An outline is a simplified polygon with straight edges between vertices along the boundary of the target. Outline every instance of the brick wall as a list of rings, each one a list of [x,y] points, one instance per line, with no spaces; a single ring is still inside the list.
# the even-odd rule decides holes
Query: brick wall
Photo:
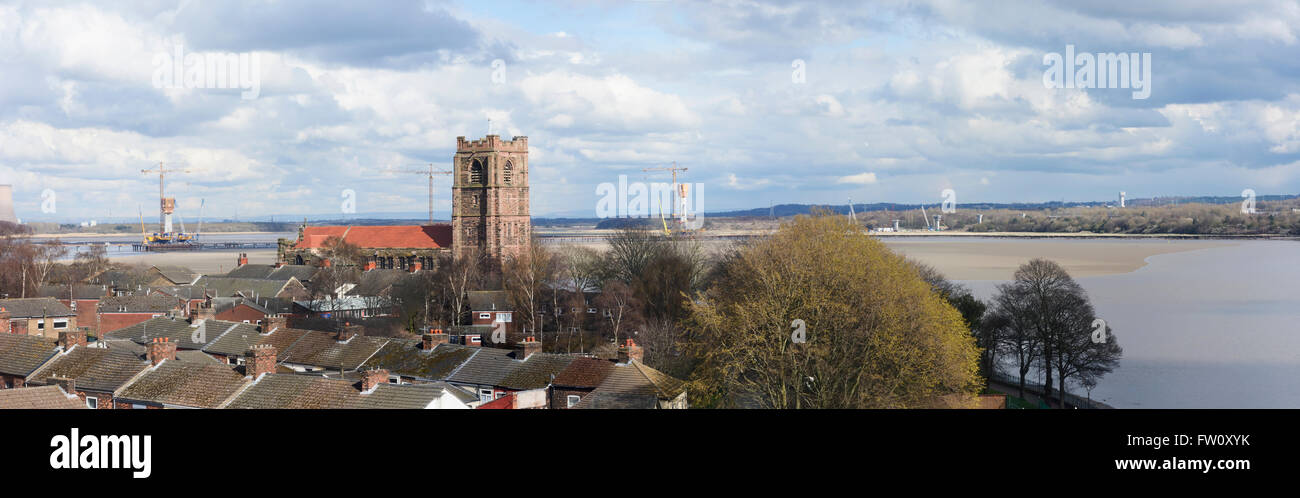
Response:
[[[132,326],[148,320],[156,316],[164,316],[160,313],[99,313],[97,330],[101,334]]]
[[[244,304],[240,304],[220,313],[216,314],[214,318],[218,320],[237,322],[246,322],[252,324],[256,324],[265,319],[265,315]]]

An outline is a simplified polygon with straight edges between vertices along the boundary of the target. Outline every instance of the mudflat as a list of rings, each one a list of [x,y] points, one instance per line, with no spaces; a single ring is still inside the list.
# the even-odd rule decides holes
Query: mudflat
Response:
[[[910,258],[932,265],[952,280],[1010,280],[1019,266],[1038,256],[1050,259],[1062,265],[1074,278],[1126,273],[1134,271],[1146,265],[1146,259],[1155,255],[1235,245],[1240,243],[1232,240],[1096,239],[1046,238],[977,238],[971,237],[917,238],[881,238],[889,248]]]

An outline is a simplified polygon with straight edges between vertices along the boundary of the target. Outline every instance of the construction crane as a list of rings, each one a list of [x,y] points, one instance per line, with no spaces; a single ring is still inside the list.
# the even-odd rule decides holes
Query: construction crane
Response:
[[[143,169],[141,173],[157,173],[159,177],[160,211],[160,228],[163,233],[171,233],[170,215],[174,212],[175,204],[174,198],[170,199],[166,198],[164,193],[165,177],[166,173],[189,173],[189,170],[166,169],[160,160],[158,168]]]
[[[642,172],[663,171],[670,171],[672,175],[672,182],[675,193],[681,194],[681,197],[683,204],[686,200],[685,193],[687,189],[678,187],[677,174],[679,171],[684,172],[688,170],[688,168],[679,168],[674,160],[672,167],[648,168],[643,169]],[[669,216],[676,219],[676,202],[674,202],[672,207],[671,216]],[[685,209],[683,206],[683,218],[685,215]],[[684,220],[680,221],[684,224]]]
[[[430,163],[427,171],[421,170],[408,170],[398,171],[402,173],[427,175],[428,181],[429,220],[431,226],[434,222],[434,196],[433,183],[434,175],[450,175],[454,172],[450,170],[440,171],[435,171],[433,163]]]

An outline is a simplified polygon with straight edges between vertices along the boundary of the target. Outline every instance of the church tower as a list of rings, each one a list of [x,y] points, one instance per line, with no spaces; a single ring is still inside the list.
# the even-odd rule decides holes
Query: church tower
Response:
[[[457,151],[453,159],[454,171],[452,218],[453,248],[456,257],[463,257],[481,251],[498,269],[507,258],[526,252],[530,243],[531,231],[528,177],[528,137],[520,136],[507,141],[496,135],[488,135],[484,138],[471,141],[462,136],[457,138]]]

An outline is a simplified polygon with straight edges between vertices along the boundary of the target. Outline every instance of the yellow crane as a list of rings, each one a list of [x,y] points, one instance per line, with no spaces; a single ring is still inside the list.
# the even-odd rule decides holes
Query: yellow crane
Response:
[[[450,175],[454,172],[450,170],[438,171],[434,171],[434,165],[430,163],[427,171],[421,170],[403,170],[398,172],[402,173],[426,175],[428,179],[429,223],[431,226],[434,222],[434,217],[433,213],[434,207],[434,196],[433,183],[434,175]]]
[[[674,161],[671,167],[648,168],[644,168],[642,172],[663,171],[670,171],[672,175],[672,182],[675,196],[677,193],[678,185],[677,178],[677,174],[679,171],[684,172],[688,170],[688,168],[678,167],[675,161]],[[672,204],[672,213],[670,217],[676,219],[676,200]],[[663,221],[665,235],[671,235],[671,233],[665,221]],[[662,206],[660,207],[661,222],[663,217]]]

